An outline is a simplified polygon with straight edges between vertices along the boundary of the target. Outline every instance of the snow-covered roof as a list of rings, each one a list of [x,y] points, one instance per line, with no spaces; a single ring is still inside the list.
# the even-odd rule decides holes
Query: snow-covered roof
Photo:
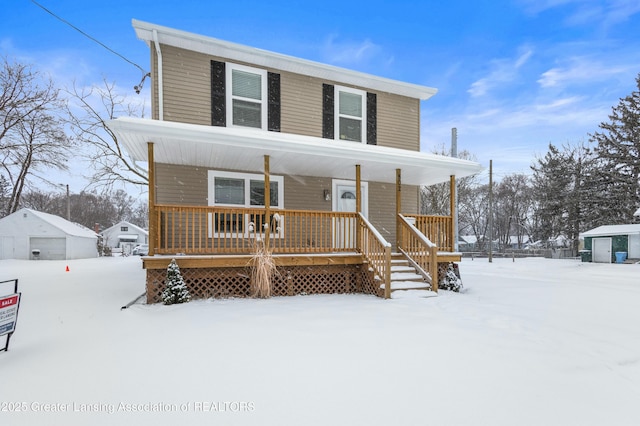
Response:
[[[634,213],[634,217],[640,217],[640,208]]]
[[[515,235],[511,235],[510,237],[509,235],[509,244],[516,244],[521,243],[525,244],[529,242],[529,236],[525,235],[519,236]]]
[[[133,19],[132,23],[138,38],[146,42],[150,47],[154,42],[154,33],[159,43],[232,60],[256,65],[268,68],[321,78],[325,80],[338,82],[424,100],[428,99],[437,93],[437,89],[425,86],[403,82],[320,63],[221,40]]]
[[[35,216],[53,226],[59,229],[66,234],[74,236],[97,238],[97,236],[95,232],[81,225],[69,221],[59,216],[46,213],[26,208],[24,208],[13,214],[22,214],[27,212]]]
[[[640,234],[640,224],[625,224],[621,225],[607,225],[601,226],[583,233],[579,236],[584,237],[607,236],[619,235]]]
[[[477,243],[477,237],[474,235],[461,235],[460,234],[459,239],[468,244],[473,244]]]
[[[428,185],[449,181],[451,174],[459,178],[479,173],[484,167],[475,162],[434,154],[382,146],[246,128],[230,128],[126,117],[121,117],[106,124],[114,132],[135,161],[148,161],[148,142],[154,143],[154,162],[232,170],[264,170],[264,155],[270,155],[270,173],[278,175],[323,176],[341,179],[353,179],[356,165],[361,165],[361,179],[367,181],[396,183],[396,170],[401,169],[402,183],[414,185]]]
[[[102,234],[109,233],[112,231],[117,229],[117,232],[120,233],[120,229],[122,226],[126,226],[133,229],[131,229],[131,230],[143,235],[148,235],[148,231],[136,225],[126,221],[120,221],[120,222],[110,227],[105,229],[101,232]]]

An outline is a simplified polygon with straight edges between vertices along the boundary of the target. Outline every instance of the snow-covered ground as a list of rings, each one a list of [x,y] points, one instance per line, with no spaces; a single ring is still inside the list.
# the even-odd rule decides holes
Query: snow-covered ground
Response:
[[[460,294],[443,292],[437,298],[385,300],[367,295],[333,295],[281,297],[264,300],[208,300],[173,306],[137,304],[123,311],[119,308],[143,292],[144,272],[138,257],[59,261],[0,261],[0,280],[18,278],[23,295],[17,327],[8,352],[0,352],[0,424],[5,425],[371,425],[640,425],[640,265],[586,264],[571,260],[525,259],[464,260],[460,265],[466,291]]]

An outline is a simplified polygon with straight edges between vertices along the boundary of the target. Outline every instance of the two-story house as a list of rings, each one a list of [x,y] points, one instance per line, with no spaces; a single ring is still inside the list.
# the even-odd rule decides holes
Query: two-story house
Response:
[[[248,294],[246,267],[257,239],[267,243],[280,269],[273,294],[288,294],[355,291],[390,296],[393,256],[402,257],[436,289],[437,263],[459,260],[458,254],[453,252],[453,217],[419,216],[419,186],[450,181],[452,189],[456,178],[473,175],[482,169],[478,163],[420,152],[420,103],[437,93],[433,88],[402,82],[233,43],[144,22],[132,20],[137,36],[151,48],[152,119],[119,118],[108,123],[134,160],[149,162],[150,254],[144,258],[149,302],[158,301],[168,262],[175,255],[191,290],[198,297]]]

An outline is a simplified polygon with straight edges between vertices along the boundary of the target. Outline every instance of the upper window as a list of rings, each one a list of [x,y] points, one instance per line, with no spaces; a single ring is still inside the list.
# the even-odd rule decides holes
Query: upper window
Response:
[[[226,70],[226,79],[227,83],[226,98],[226,105],[228,121],[228,125],[263,129],[267,129],[267,86],[267,71],[230,63],[227,63]]]
[[[126,226],[121,226],[120,230],[122,231],[120,232],[128,232],[128,227]]]
[[[335,113],[334,117],[335,123],[335,138],[342,140],[360,142],[366,142],[366,103],[367,95],[365,91],[339,86],[335,86]]]

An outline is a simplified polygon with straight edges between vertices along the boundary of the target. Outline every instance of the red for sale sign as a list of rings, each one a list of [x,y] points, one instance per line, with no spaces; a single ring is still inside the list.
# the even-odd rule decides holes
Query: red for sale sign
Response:
[[[15,330],[20,299],[20,293],[0,297],[0,336],[11,333]]]

